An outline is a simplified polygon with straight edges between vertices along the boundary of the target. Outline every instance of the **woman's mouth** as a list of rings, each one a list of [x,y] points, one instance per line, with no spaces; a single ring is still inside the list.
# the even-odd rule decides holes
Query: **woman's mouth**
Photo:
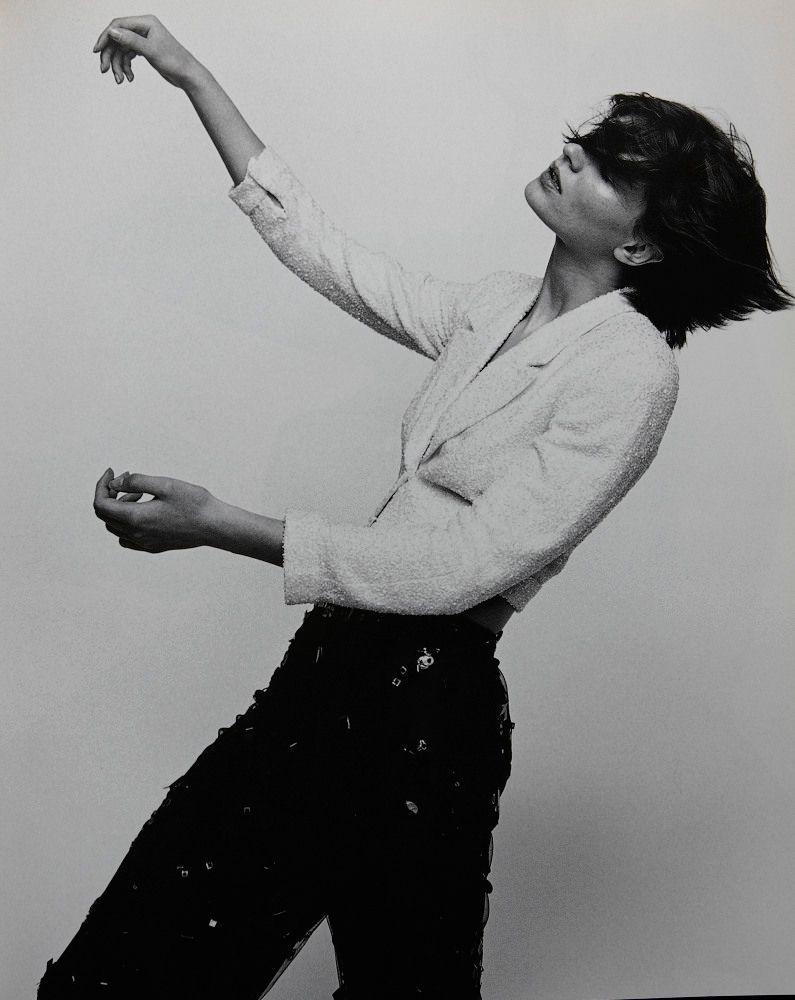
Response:
[[[562,190],[559,178],[555,165],[552,163],[542,176],[547,183],[556,193],[561,194]]]

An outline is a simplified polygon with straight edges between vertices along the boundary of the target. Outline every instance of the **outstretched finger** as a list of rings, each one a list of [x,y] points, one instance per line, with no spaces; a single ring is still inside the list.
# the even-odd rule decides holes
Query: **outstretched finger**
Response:
[[[137,53],[126,51],[123,56],[122,62],[123,66],[123,71],[129,82],[133,81],[134,77],[131,66],[131,62]]]
[[[169,493],[171,482],[168,478],[128,472],[112,480],[109,485],[118,492],[146,493],[155,496],[163,496]]]

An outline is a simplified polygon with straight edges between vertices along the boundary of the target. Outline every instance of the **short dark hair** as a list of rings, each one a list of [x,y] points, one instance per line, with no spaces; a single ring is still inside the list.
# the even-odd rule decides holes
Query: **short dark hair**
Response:
[[[643,93],[613,94],[606,111],[577,129],[569,127],[564,140],[578,143],[591,155],[605,178],[618,183],[642,183],[645,193],[645,208],[637,226],[640,234],[663,250],[662,262],[625,268],[629,301],[661,330],[672,348],[684,347],[688,333],[697,328],[723,327],[729,321],[745,319],[755,310],[776,311],[792,306],[795,301],[775,275],[766,228],[766,197],[755,175],[753,158],[748,144],[730,124],[727,132],[691,107]]]

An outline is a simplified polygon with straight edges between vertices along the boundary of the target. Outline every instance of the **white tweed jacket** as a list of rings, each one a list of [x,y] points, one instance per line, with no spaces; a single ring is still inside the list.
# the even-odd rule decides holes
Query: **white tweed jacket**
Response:
[[[325,515],[294,507],[286,510],[283,559],[285,604],[329,602],[345,606],[412,614],[455,614],[499,594],[520,612],[549,578],[560,572],[574,548],[626,494],[654,459],[678,395],[678,367],[664,336],[617,291],[598,297],[544,325],[483,368],[537,299],[541,279],[520,273],[496,272],[471,285],[444,281],[427,274],[409,272],[390,256],[364,249],[331,222],[281,159],[268,147],[249,161],[245,178],[228,192],[278,258],[308,284],[376,331],[434,361],[403,417],[400,471],[366,526],[331,522]]]

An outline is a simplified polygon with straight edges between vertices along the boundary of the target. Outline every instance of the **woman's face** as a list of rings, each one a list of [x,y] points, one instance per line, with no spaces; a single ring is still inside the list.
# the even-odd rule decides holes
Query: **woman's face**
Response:
[[[559,157],[540,175],[527,185],[524,192],[527,203],[537,215],[574,254],[587,256],[612,257],[617,247],[635,242],[635,229],[644,209],[643,193],[639,188],[612,184],[603,178],[595,160],[577,143],[566,143]]]

